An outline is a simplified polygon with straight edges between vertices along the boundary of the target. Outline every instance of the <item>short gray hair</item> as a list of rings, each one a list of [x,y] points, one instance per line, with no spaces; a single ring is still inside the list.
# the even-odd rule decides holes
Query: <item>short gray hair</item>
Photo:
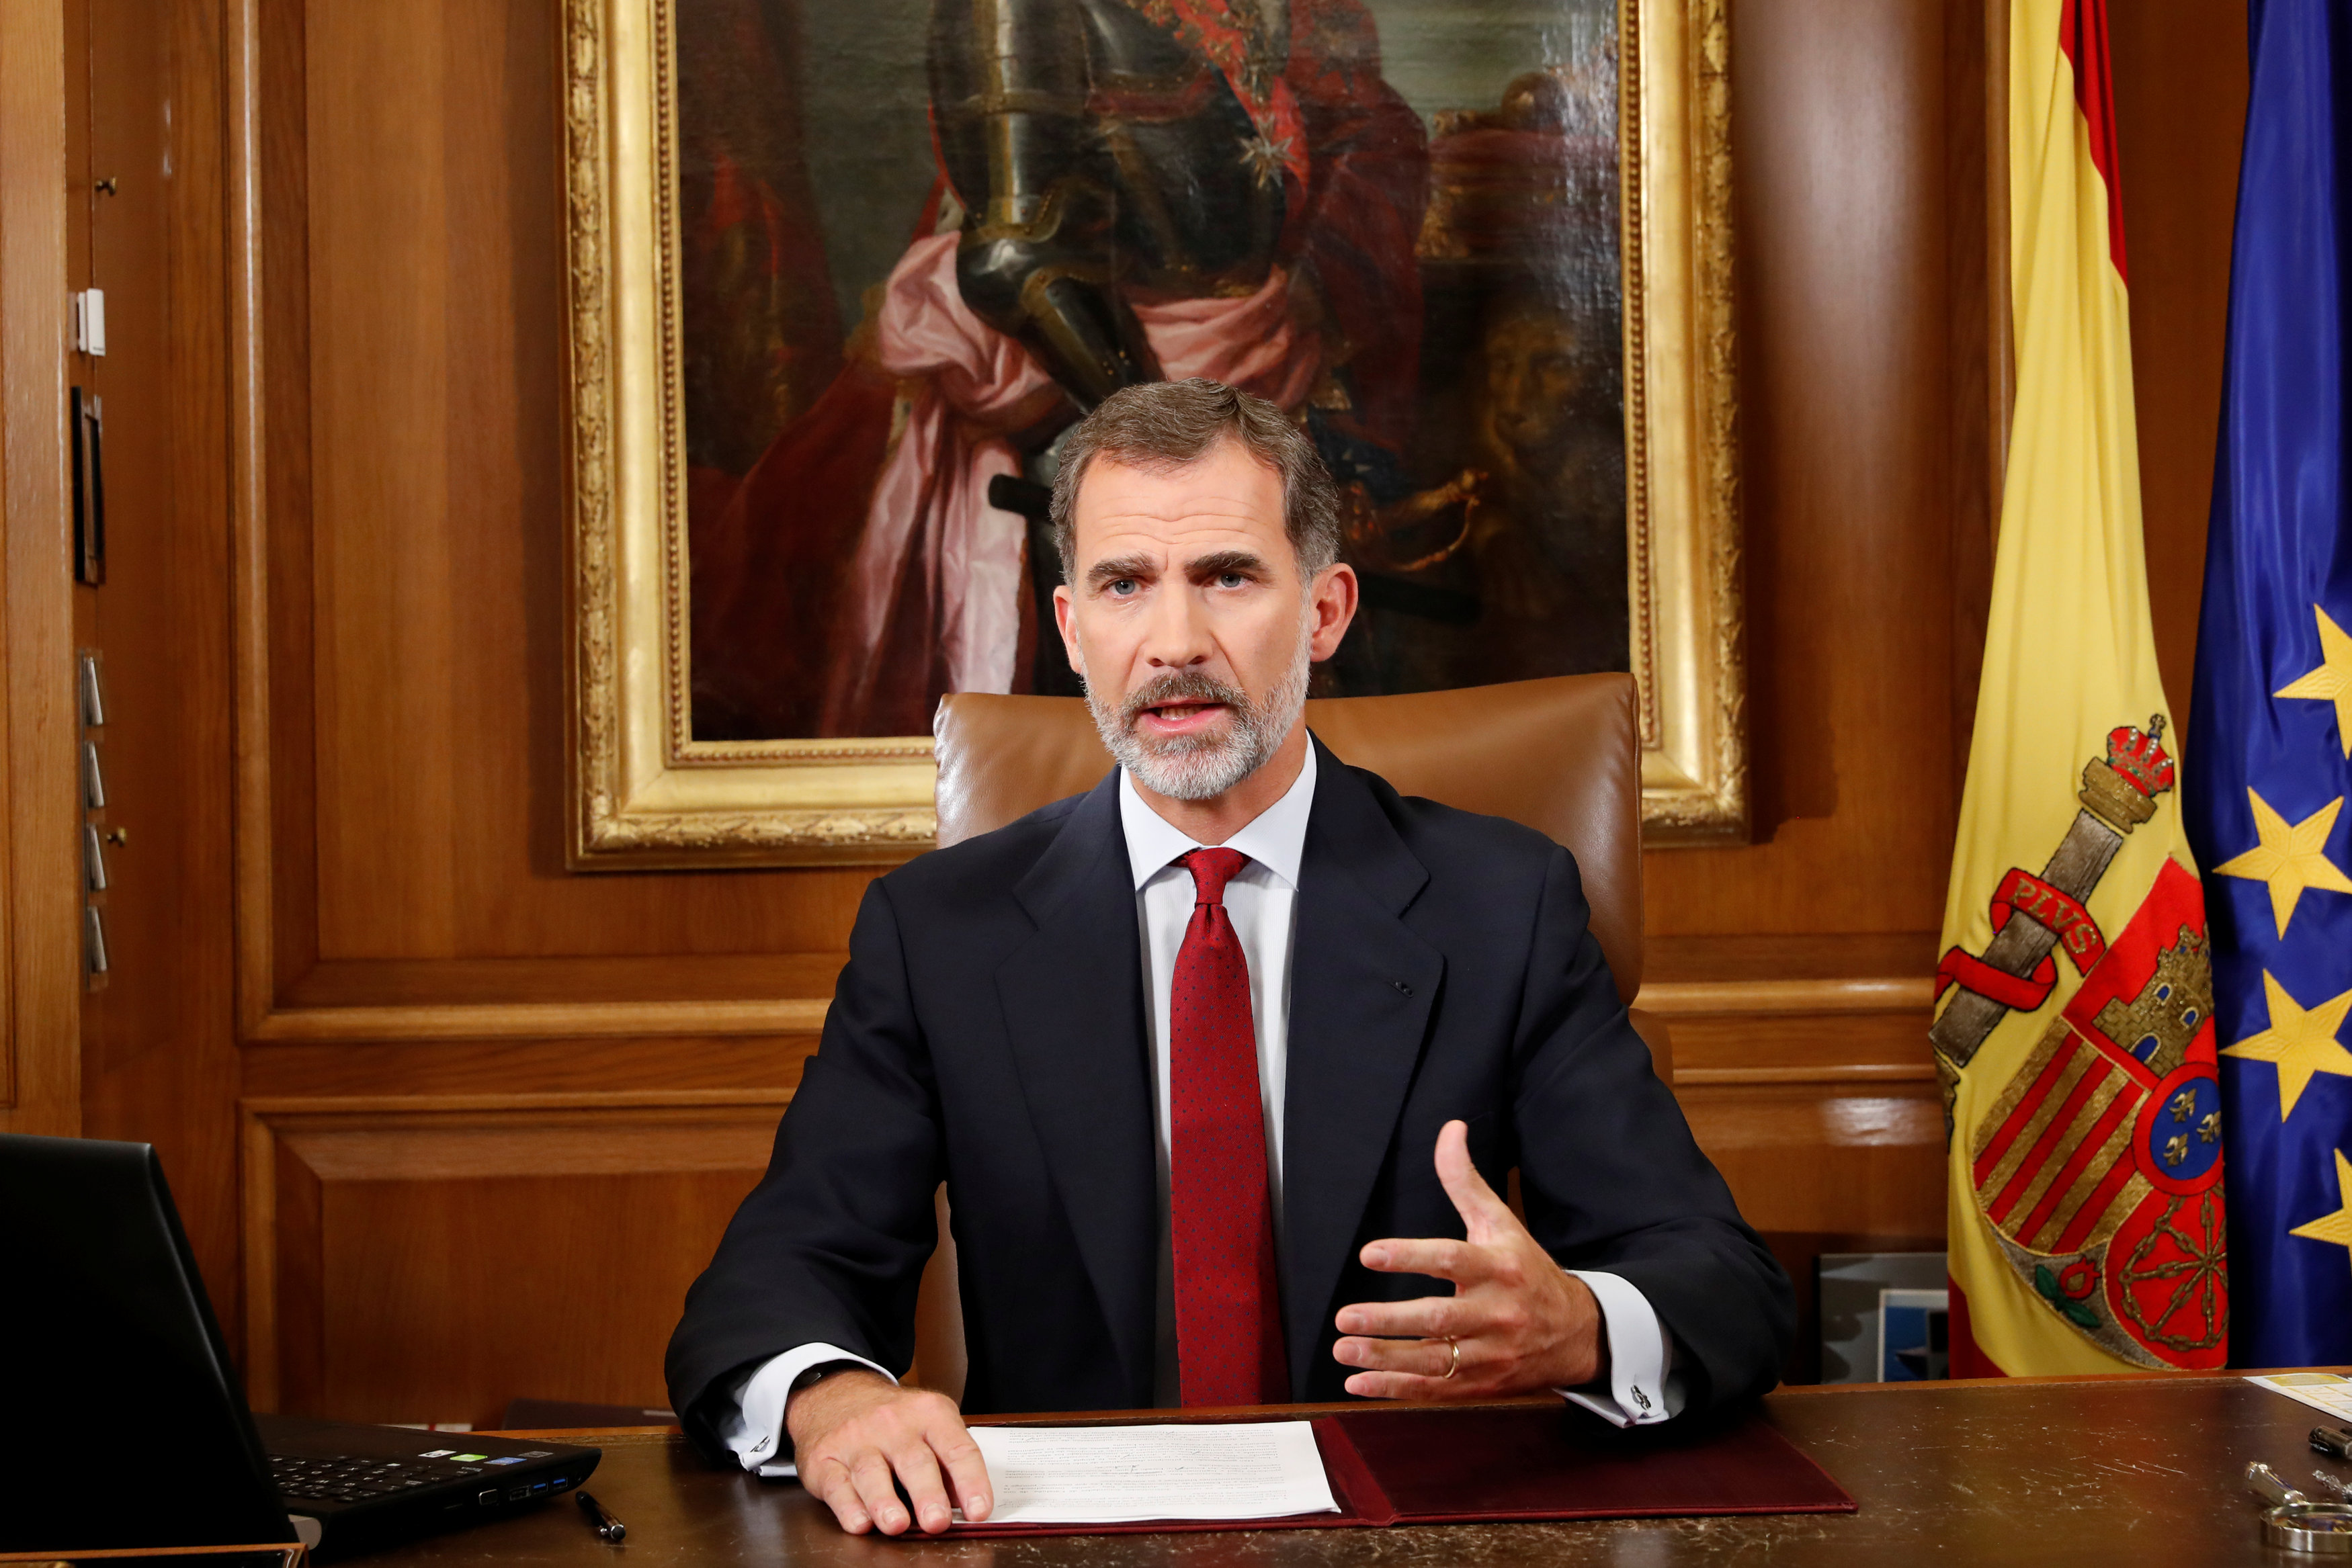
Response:
[[[1338,561],[1340,540],[1337,488],[1310,439],[1276,404],[1207,378],[1133,385],[1114,392],[1076,426],[1066,439],[1053,492],[1050,520],[1066,581],[1076,580],[1075,503],[1087,471],[1098,457],[1152,472],[1179,469],[1199,460],[1223,439],[1237,440],[1255,459],[1275,471],[1282,479],[1286,531],[1303,575],[1310,577]]]

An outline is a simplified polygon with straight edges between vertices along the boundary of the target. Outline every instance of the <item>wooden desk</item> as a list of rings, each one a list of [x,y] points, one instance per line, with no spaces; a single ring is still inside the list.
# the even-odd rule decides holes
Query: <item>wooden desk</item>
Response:
[[[2305,1436],[2321,1414],[2231,1376],[2013,1380],[1781,1391],[1766,1401],[1770,1418],[1855,1496],[1858,1514],[1060,1538],[958,1542],[846,1537],[799,1487],[707,1469],[674,1434],[641,1430],[565,1436],[603,1446],[605,1457],[589,1487],[629,1529],[624,1547],[606,1547],[566,1500],[524,1516],[364,1558],[378,1568],[448,1564],[474,1568],[725,1568],[782,1565],[1366,1565],[1783,1563],[1852,1564],[2157,1565],[2302,1562],[2262,1546],[2255,1506],[2236,1478],[2249,1459],[2262,1458],[2296,1484],[2319,1465],[2352,1480],[2352,1469],[2308,1451]]]

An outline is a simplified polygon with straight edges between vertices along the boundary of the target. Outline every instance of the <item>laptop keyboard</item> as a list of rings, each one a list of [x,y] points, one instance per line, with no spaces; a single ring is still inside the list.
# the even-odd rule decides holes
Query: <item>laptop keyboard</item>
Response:
[[[372,1457],[315,1457],[268,1455],[273,1482],[282,1495],[293,1498],[351,1502],[390,1494],[473,1473],[478,1469],[439,1460],[417,1458],[393,1460]]]

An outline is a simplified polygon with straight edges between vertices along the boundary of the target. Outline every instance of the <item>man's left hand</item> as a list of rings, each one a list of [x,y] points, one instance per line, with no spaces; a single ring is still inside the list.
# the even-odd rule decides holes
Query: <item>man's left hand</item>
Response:
[[[1466,1239],[1381,1239],[1365,1245],[1360,1259],[1369,1270],[1437,1277],[1454,1282],[1455,1294],[1390,1303],[1357,1303],[1339,1312],[1334,1359],[1362,1370],[1346,1379],[1346,1391],[1365,1397],[1465,1400],[1580,1385],[1598,1379],[1605,1366],[1601,1311],[1589,1287],[1559,1268],[1478,1173],[1467,1152],[1466,1124],[1457,1119],[1442,1127],[1435,1147],[1435,1172],[1466,1225]]]

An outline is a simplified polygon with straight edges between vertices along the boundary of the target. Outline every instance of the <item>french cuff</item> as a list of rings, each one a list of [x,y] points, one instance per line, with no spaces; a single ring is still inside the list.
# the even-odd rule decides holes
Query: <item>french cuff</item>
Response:
[[[1620,1427],[1657,1424],[1680,1414],[1685,1405],[1684,1379],[1673,1369],[1673,1341],[1644,1295],[1624,1278],[1606,1271],[1565,1270],[1591,1288],[1599,1306],[1609,1349],[1609,1387],[1604,1394],[1598,1385],[1556,1390],[1568,1399]]]
[[[783,1427],[793,1384],[807,1371],[830,1363],[846,1362],[867,1367],[897,1383],[898,1379],[878,1364],[832,1344],[820,1343],[803,1345],[777,1355],[755,1369],[734,1389],[735,1414],[717,1423],[719,1437],[745,1469],[766,1478],[791,1478],[798,1475]]]

